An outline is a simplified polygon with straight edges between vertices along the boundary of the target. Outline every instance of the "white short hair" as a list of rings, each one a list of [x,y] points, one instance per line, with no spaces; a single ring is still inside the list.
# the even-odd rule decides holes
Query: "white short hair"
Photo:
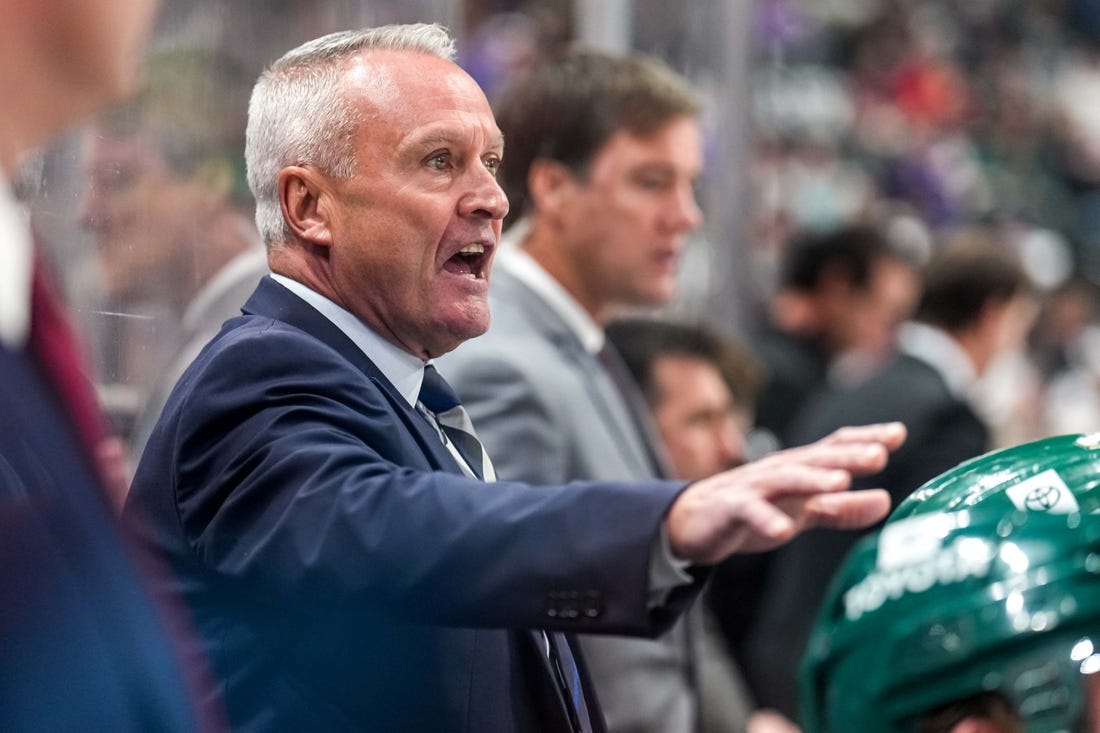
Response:
[[[352,141],[360,119],[341,86],[346,60],[363,52],[381,50],[426,54],[449,60],[455,57],[455,42],[447,30],[438,24],[409,24],[337,32],[308,42],[288,52],[264,71],[253,89],[249,105],[245,152],[248,183],[256,202],[256,222],[260,235],[268,248],[287,242],[290,232],[283,219],[276,187],[279,171],[288,166],[310,163],[332,176],[350,177],[356,169]]]

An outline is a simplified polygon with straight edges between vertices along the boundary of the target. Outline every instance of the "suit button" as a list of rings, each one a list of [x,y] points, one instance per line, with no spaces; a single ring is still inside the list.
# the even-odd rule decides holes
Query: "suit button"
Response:
[[[602,614],[603,606],[602,597],[598,590],[589,590],[584,593],[583,602],[584,600],[584,615],[588,618],[593,619],[597,618]]]

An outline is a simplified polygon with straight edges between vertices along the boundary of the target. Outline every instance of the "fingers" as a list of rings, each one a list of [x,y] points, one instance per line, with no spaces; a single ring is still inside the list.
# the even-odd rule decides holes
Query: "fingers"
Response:
[[[876,473],[885,467],[890,451],[901,445],[907,432],[901,422],[844,428],[813,444],[776,453],[752,463],[692,484],[673,503],[665,519],[671,547],[677,557],[694,562],[713,563],[736,551],[758,551],[776,547],[807,527],[850,529],[866,527],[884,518],[890,509],[889,494],[880,490],[848,492],[853,475]]]
[[[733,552],[760,551],[776,548],[807,528],[856,529],[868,527],[885,518],[892,505],[887,491],[876,489],[850,492],[828,493],[787,497],[771,502],[757,499],[743,504],[739,512],[742,528],[740,535],[722,550],[724,556]]]
[[[782,467],[798,466],[841,471],[848,475],[864,475],[876,473],[884,468],[889,458],[889,453],[883,445],[878,443],[836,443],[819,442],[775,453],[746,466],[756,468],[763,474],[778,473]]]
[[[757,535],[756,539],[749,542],[750,546],[773,544],[777,546],[793,537],[797,529],[795,521],[785,512],[775,505],[764,501],[751,501],[743,504],[740,516],[744,532],[750,536]]]
[[[854,529],[867,527],[885,518],[891,509],[891,500],[888,492],[880,489],[849,492],[817,495],[807,499],[805,508],[808,526],[825,527],[836,529]]]
[[[841,428],[815,443],[771,454],[762,460],[776,463],[794,461],[814,465],[844,469],[856,474],[870,474],[883,470],[889,458],[889,454],[903,443],[906,436],[906,430],[903,424],[896,422]]]
[[[699,564],[712,564],[720,561],[735,552],[750,552],[767,550],[779,546],[794,536],[798,528],[791,516],[774,504],[750,496],[729,504],[712,508],[704,513],[680,511],[681,503],[674,504],[667,519],[670,548],[676,558]]]
[[[907,431],[903,423],[897,422],[889,422],[866,425],[841,427],[818,442],[835,443],[871,442],[880,444],[889,451],[893,451],[903,443],[907,435]]]

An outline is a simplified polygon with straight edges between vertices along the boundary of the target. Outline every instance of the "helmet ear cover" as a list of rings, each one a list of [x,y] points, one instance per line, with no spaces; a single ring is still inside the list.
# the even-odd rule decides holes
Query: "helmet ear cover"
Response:
[[[910,516],[963,510],[985,506],[1002,514],[1013,510],[1065,514],[1078,512],[1087,514],[1100,511],[1100,433],[1055,436],[988,453],[965,462],[922,485],[896,507],[887,521],[893,522]]]
[[[1072,725],[1085,714],[1085,679],[1100,667],[1100,516],[1058,515],[1018,512],[999,517],[983,512],[964,511],[912,518],[860,542],[831,583],[799,670],[805,733],[898,733],[918,731],[917,723],[945,706],[992,692],[1025,720],[1028,733],[1076,730]]]

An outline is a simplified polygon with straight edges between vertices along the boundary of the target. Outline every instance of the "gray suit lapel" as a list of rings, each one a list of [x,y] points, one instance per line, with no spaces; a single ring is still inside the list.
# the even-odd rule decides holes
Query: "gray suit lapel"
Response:
[[[587,352],[576,335],[558,314],[546,301],[506,270],[502,268],[494,272],[492,288],[502,296],[510,306],[521,309],[523,317],[539,335],[554,345],[568,363],[575,364],[584,376],[583,381],[588,398],[605,424],[618,438],[617,443],[624,457],[644,475],[653,475],[655,469],[639,429],[611,378],[595,356]]]

